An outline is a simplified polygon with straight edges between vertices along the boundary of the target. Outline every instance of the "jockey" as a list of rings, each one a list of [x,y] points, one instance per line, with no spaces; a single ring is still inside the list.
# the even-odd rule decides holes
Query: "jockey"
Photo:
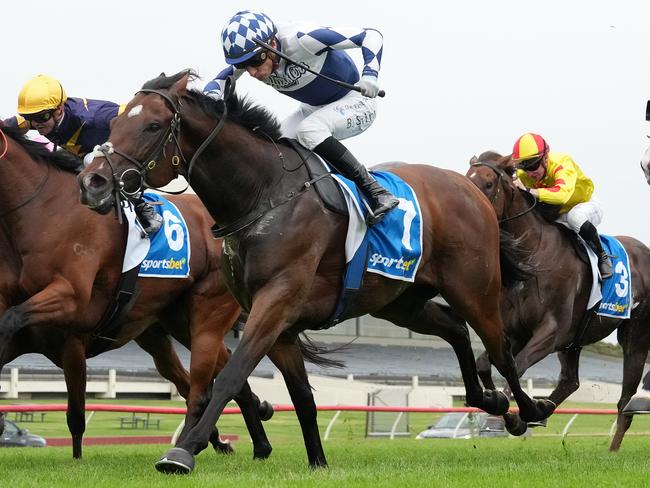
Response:
[[[602,280],[612,277],[612,261],[602,247],[596,228],[601,222],[603,213],[601,205],[593,198],[594,185],[591,179],[586,176],[568,154],[551,152],[547,143],[541,136],[527,132],[515,141],[512,156],[517,168],[517,177],[514,181],[515,186],[530,193],[541,202],[559,206],[559,216],[557,220],[579,234],[590,246],[598,256],[598,266]]]
[[[5,120],[4,123],[11,126],[17,126],[26,132],[32,128],[77,159],[79,170],[83,169],[83,164],[92,160],[94,147],[104,143],[109,137],[111,121],[124,110],[125,106],[107,101],[68,97],[60,82],[48,75],[39,75],[26,82],[18,96],[18,115]],[[146,233],[153,234],[162,226],[162,217],[140,196],[135,203],[135,210]]]
[[[383,46],[383,37],[377,30],[369,28],[351,29],[336,29],[298,23],[275,25],[264,13],[252,11],[240,11],[228,21],[222,31],[222,44],[226,61],[230,65],[205,86],[204,91],[209,96],[221,98],[226,79],[233,74],[236,79],[245,72],[282,93],[301,102],[296,112],[283,121],[282,128],[284,136],[294,138],[308,149],[323,157],[345,176],[354,181],[368,199],[371,212],[367,219],[368,225],[374,225],[398,204],[398,199],[377,183],[364,166],[339,141],[362,133],[373,123],[376,115],[376,97],[379,91],[378,76]],[[287,61],[255,43],[254,39],[264,42],[299,63],[303,63],[315,71],[350,84],[359,83],[360,93],[329,82]],[[361,48],[364,64],[361,79],[358,69],[344,49]]]

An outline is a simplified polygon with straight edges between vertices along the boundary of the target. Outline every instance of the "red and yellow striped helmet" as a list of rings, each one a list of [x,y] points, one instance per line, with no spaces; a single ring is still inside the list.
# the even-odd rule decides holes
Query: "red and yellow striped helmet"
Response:
[[[548,152],[549,148],[545,140],[540,135],[532,133],[526,133],[517,139],[514,145],[512,153],[512,158],[515,162],[519,162],[527,160],[534,160],[539,159],[545,155]]]

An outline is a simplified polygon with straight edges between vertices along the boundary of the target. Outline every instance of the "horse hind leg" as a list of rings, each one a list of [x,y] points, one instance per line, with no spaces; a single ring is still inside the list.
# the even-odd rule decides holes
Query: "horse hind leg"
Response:
[[[282,374],[297,415],[302,432],[310,468],[319,468],[328,466],[320,437],[317,421],[317,410],[307,373],[305,368],[303,356],[297,338],[293,340],[283,334],[268,352],[268,356]]]
[[[480,408],[493,415],[502,415],[509,409],[509,403],[507,397],[495,389],[489,389],[484,391],[479,382],[475,360],[467,327],[464,321],[449,308],[439,305],[432,300],[428,300],[429,293],[414,287],[403,294],[389,305],[373,315],[390,321],[399,326],[405,327],[415,332],[440,337],[451,345],[457,357],[466,390],[466,405]]]
[[[645,330],[639,331],[644,324],[636,327],[631,323],[626,329],[622,341],[624,352],[622,392],[617,407],[618,411],[617,422],[617,427],[610,446],[610,451],[615,452],[619,450],[625,434],[631,425],[634,414],[641,413],[645,414],[650,413],[650,372],[644,377],[641,388],[636,394],[632,396],[640,382],[648,352],[648,347],[650,343],[650,333]]]
[[[548,400],[533,400],[524,392],[519,383],[519,377],[508,338],[505,336],[503,324],[500,316],[499,297],[499,290],[495,287],[490,294],[484,290],[470,293],[465,289],[457,289],[449,284],[443,292],[444,298],[451,304],[452,308],[462,315],[482,340],[491,361],[507,382],[519,408],[519,416],[524,422],[539,421],[548,417],[554,410],[554,405]]]

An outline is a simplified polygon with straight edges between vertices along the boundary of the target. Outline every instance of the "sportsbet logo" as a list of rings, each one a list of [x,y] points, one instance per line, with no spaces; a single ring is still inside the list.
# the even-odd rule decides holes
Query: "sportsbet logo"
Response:
[[[175,260],[172,258],[168,259],[162,259],[156,260],[146,259],[142,262],[141,267],[141,271],[147,271],[151,269],[176,270],[182,270],[186,262],[186,258],[182,258],[178,260]]]
[[[415,261],[415,259],[411,259],[406,262],[401,256],[399,259],[386,257],[378,253],[375,253],[370,257],[369,262],[372,267],[376,267],[380,264],[386,268],[395,268],[393,269],[408,271]]]

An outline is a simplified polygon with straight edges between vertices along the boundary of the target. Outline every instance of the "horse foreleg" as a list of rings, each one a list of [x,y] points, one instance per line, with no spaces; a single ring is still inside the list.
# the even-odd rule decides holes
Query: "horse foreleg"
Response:
[[[549,396],[549,400],[553,402],[555,406],[559,405],[579,388],[580,384],[579,379],[579,360],[581,351],[581,347],[572,347],[572,348],[560,351],[557,354],[561,368],[558,383],[555,388]]]
[[[71,282],[59,276],[52,281],[48,286],[19,305],[9,308],[0,318],[0,357],[4,357],[7,345],[16,332],[27,326],[51,325],[73,323],[78,319],[77,312],[87,304],[90,298],[91,283],[86,287],[82,287],[84,292],[77,293]]]
[[[297,415],[301,428],[310,467],[315,468],[328,466],[322,445],[317,422],[317,410],[305,367],[304,360],[296,339],[292,340],[281,335],[279,339],[268,353],[269,357],[282,374]]]
[[[641,380],[650,342],[650,334],[647,330],[647,324],[640,324],[636,320],[628,324],[622,342],[624,353],[622,391],[617,406],[618,411],[617,422],[617,427],[610,446],[610,451],[619,451],[625,433],[631,425],[634,413],[641,412],[646,413],[650,398],[650,372],[643,380],[642,393],[635,395],[637,406],[636,410],[632,398]]]
[[[83,435],[85,431],[85,405],[86,383],[87,379],[86,370],[85,347],[81,340],[76,335],[68,335],[64,343],[62,358],[61,358],[68,395],[68,406],[66,415],[68,427],[72,438],[73,458],[78,459],[82,457],[82,445]]]
[[[497,390],[492,377],[491,370],[492,366],[488,355],[485,350],[482,354],[480,354],[476,361],[477,372],[480,379],[483,385],[486,389],[493,390]]]
[[[282,331],[290,326],[297,315],[297,311],[304,299],[305,290],[309,287],[281,275],[257,292],[253,304],[242,340],[226,365],[216,378],[212,386],[211,398],[200,419],[177,446],[166,453],[156,464],[156,468],[161,472],[188,473],[194,468],[194,453],[200,452],[207,445],[209,433],[229,401],[241,391],[248,377],[271,348]],[[285,270],[294,276],[298,273],[304,272],[304,268],[300,270]]]
[[[478,300],[469,301],[466,297],[468,292],[459,288],[450,287],[445,289],[443,296],[450,304],[454,310],[463,311],[463,316],[472,327],[482,340],[490,359],[499,372],[506,380],[520,409],[520,416],[525,422],[541,420],[549,416],[552,411],[552,405],[545,400],[533,400],[524,392],[519,383],[519,376],[511,350],[510,343],[505,334],[499,311],[498,298],[498,290],[494,290],[490,293],[477,293]]]
[[[162,377],[174,384],[179,394],[187,400],[189,398],[190,386],[190,375],[184,367],[175,350],[169,335],[166,332],[159,324],[155,324],[147,329],[139,336],[135,340],[141,348],[151,355],[157,370]],[[210,441],[217,452],[230,453],[233,451],[229,443],[221,442],[216,425],[210,437]]]

